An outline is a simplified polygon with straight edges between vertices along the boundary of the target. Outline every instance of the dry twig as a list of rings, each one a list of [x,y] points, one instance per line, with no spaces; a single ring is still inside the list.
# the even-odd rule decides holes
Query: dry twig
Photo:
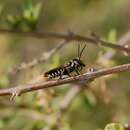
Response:
[[[61,103],[59,107],[59,109],[56,114],[55,119],[55,123],[54,121],[53,125],[51,125],[47,126],[44,130],[55,130],[61,127],[58,126],[60,126],[62,121],[63,117],[71,105],[73,101],[77,95],[81,91],[83,87],[79,84],[73,84],[73,86],[67,93]]]
[[[61,41],[55,48],[54,47],[51,51],[45,52],[43,52],[39,58],[36,58],[31,61],[26,63],[27,62],[22,63],[18,66],[14,68],[8,73],[13,74],[14,74],[22,70],[23,70],[34,67],[35,66],[38,64],[46,62],[49,58],[50,58],[60,49],[69,41],[66,40]]]
[[[84,41],[88,43],[93,43],[95,45],[101,45],[105,47],[109,47],[117,50],[125,51],[126,53],[130,53],[130,47],[126,46],[116,45],[118,44],[113,44],[109,42],[102,40],[98,37],[96,35],[90,36],[83,36],[76,34],[72,32],[67,33],[69,34],[65,34],[50,32],[25,32],[18,30],[14,30],[2,29],[1,27],[0,32],[0,33],[5,34],[15,34],[26,37],[41,38],[52,38],[61,39],[68,40],[72,41],[70,40],[80,41]]]
[[[52,80],[41,83],[32,84],[22,85],[17,86],[12,88],[4,89],[0,90],[0,96],[11,95],[15,96],[20,95],[24,93],[27,93],[28,92],[37,90],[47,88],[56,86],[69,83],[77,81],[84,81],[88,82],[91,81],[96,78],[107,75],[121,72],[125,71],[130,69],[130,64],[123,64],[125,65],[121,65],[109,68],[110,69],[104,69],[98,70],[94,72],[88,73],[84,73],[83,75],[79,75],[74,77],[70,77],[65,79]]]

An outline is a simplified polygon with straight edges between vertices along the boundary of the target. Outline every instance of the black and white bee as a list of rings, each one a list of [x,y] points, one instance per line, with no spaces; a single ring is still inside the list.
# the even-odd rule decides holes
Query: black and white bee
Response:
[[[85,65],[81,59],[81,57],[86,46],[86,43],[84,46],[81,50],[80,52],[80,43],[78,46],[78,57],[73,59],[66,64],[60,66],[56,68],[52,69],[47,72],[44,73],[44,76],[50,78],[50,79],[57,78],[61,79],[62,78],[67,76],[68,78],[68,76],[71,77],[71,73],[74,72],[76,72],[77,75],[79,75],[81,70],[84,69],[82,68],[86,66]]]

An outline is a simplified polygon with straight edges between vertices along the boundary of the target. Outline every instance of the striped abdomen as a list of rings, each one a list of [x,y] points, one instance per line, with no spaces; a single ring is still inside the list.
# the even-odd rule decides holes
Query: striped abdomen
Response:
[[[44,76],[50,78],[61,77],[64,71],[64,67],[60,67],[53,69],[45,73]]]

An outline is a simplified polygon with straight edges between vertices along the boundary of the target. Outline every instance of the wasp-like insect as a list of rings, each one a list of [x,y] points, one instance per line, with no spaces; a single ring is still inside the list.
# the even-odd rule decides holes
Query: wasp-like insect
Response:
[[[50,79],[55,78],[59,78],[60,80],[63,76],[67,76],[71,77],[71,73],[74,72],[76,72],[78,76],[80,73],[80,72],[83,68],[84,66],[85,68],[85,64],[82,62],[81,57],[84,50],[86,46],[86,43],[80,52],[80,44],[78,44],[78,57],[73,59],[73,60],[70,61],[66,64],[50,70],[49,71],[44,73],[44,76],[50,78]]]

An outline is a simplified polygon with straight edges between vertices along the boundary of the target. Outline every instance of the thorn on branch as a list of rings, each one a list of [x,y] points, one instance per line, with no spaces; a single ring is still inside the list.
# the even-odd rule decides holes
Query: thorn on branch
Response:
[[[96,33],[92,32],[91,35],[93,39],[94,37],[94,39],[97,44],[97,45],[101,46],[102,44],[101,43],[101,39],[100,38]]]
[[[125,130],[130,130],[130,124],[125,124],[124,127]]]
[[[124,56],[128,56],[129,55],[128,52],[124,51],[123,52]]]
[[[13,101],[16,97],[21,95],[20,90],[15,88],[11,88],[10,91],[11,94],[10,101]]]
[[[124,48],[127,50],[123,51],[123,53],[126,57],[127,56],[129,55],[130,45],[126,44],[128,45],[124,45]]]

